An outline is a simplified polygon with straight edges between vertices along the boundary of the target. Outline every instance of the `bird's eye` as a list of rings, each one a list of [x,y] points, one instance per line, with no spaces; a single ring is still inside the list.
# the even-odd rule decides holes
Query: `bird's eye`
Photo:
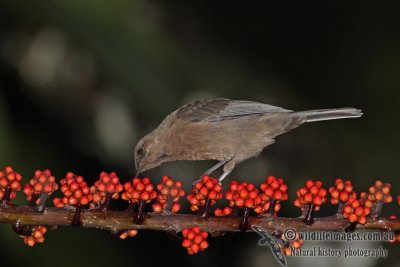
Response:
[[[137,151],[138,156],[143,156],[144,152],[143,148],[139,148]]]

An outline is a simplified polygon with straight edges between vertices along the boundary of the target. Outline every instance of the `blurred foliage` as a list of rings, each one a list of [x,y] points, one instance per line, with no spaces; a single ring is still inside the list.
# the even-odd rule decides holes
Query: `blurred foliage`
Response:
[[[201,2],[125,1],[62,1],[58,0],[24,1],[0,1],[0,166],[11,164],[28,179],[35,169],[51,168],[59,179],[69,170],[85,176],[90,181],[96,180],[100,171],[115,171],[126,181],[133,173],[133,149],[138,139],[158,124],[166,114],[193,99],[218,96],[264,102],[294,110],[354,106],[365,111],[362,119],[309,124],[281,137],[258,158],[242,163],[230,177],[259,182],[271,173],[287,179],[291,197],[297,188],[309,178],[320,179],[328,186],[336,176],[351,179],[357,191],[364,191],[377,177],[391,183],[396,193],[400,189],[398,162],[400,124],[396,123],[400,114],[397,103],[400,96],[400,34],[399,3],[352,2],[342,6],[332,4],[307,6],[284,3]],[[175,266],[242,266],[263,266],[277,264],[268,252],[256,246],[257,236],[234,234],[211,240],[208,251],[195,256],[185,255],[185,250],[161,233],[144,231],[132,240],[122,241],[102,231],[64,228],[47,233],[45,244],[30,249],[6,225],[2,225],[0,239],[2,260],[14,265],[42,266],[46,265],[69,266],[152,265],[169,264]],[[212,162],[177,162],[168,164],[147,173],[157,183],[163,173],[186,181],[186,189]],[[390,245],[389,260],[356,259],[346,262],[330,258],[312,259],[312,264],[366,266],[394,266],[399,263],[398,245]],[[283,204],[283,215],[296,217],[299,213],[290,202]],[[310,259],[289,259],[290,263],[310,266]],[[330,214],[332,209],[329,205],[321,210],[320,215]],[[393,214],[395,207],[385,208],[387,214]],[[124,209],[122,202],[116,202],[115,208]]]

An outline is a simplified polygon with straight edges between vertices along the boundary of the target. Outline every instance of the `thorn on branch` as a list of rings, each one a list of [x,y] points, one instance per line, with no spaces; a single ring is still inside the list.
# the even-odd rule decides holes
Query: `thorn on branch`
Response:
[[[354,232],[356,230],[357,222],[358,221],[350,223],[350,225],[345,228],[345,232]]]
[[[301,208],[301,214],[299,218],[300,218],[304,219],[307,215],[308,211],[308,206],[310,205],[303,205],[299,208]]]
[[[5,189],[4,198],[4,203],[8,205],[10,204],[11,200],[11,193],[12,191],[10,187],[8,187]]]
[[[134,212],[137,206],[137,202],[129,202],[129,205],[127,209],[125,210],[129,212],[131,211]]]
[[[270,202],[270,205],[266,213],[268,216],[273,217],[274,217],[275,213],[275,210],[276,202],[273,198]]]
[[[346,205],[346,203],[339,202],[341,203],[338,204],[338,208],[336,214],[337,217],[341,217],[343,216],[343,212],[344,208]]]
[[[133,222],[138,225],[143,223],[144,219],[144,213],[145,201],[141,200],[138,203],[138,210],[134,213]]]
[[[112,193],[106,193],[104,201],[104,203],[98,208],[104,211],[108,210],[110,206],[110,204],[112,197]]]
[[[75,212],[73,219],[71,223],[71,225],[75,227],[79,227],[83,225],[82,224],[81,219],[80,220],[82,207],[79,203],[76,207]]]
[[[379,218],[381,216],[383,207],[383,203],[380,201],[376,201],[374,205],[371,210],[371,216],[374,218]]]
[[[30,236],[32,234],[32,230],[33,226],[29,225],[22,225],[19,219],[18,221],[13,224],[12,223],[12,228],[14,232],[21,236]]]
[[[41,213],[43,213],[45,210],[45,206],[47,199],[47,193],[43,192],[42,192],[39,197],[38,200],[39,200],[38,204],[36,204],[34,206],[35,211]],[[36,203],[36,200],[35,202]]]
[[[312,225],[314,222],[314,217],[315,205],[313,204],[309,204],[307,208],[307,212],[305,218],[302,220],[304,221],[306,225]]]
[[[249,208],[245,208],[244,211],[244,213],[241,221],[239,225],[239,229],[241,232],[245,232],[249,227],[249,222],[250,210]]]
[[[174,202],[173,201],[173,197],[169,195],[167,197],[166,205],[164,211],[168,211],[166,212],[172,213],[173,206]]]
[[[210,216],[211,206],[211,202],[212,200],[207,198],[205,202],[205,204],[203,208],[203,212],[201,213],[201,217],[204,219],[208,219]]]

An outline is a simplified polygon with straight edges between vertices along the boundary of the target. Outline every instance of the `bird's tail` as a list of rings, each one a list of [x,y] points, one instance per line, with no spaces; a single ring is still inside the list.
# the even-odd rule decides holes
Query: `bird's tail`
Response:
[[[306,116],[306,122],[310,122],[328,120],[338,119],[349,118],[357,118],[362,116],[363,114],[361,110],[353,108],[337,108],[335,109],[329,109],[311,110],[307,111],[295,112],[295,114]]]

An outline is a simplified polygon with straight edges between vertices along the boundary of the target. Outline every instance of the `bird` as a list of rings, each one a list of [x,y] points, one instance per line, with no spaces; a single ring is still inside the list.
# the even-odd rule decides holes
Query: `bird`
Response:
[[[135,176],[143,172],[154,168],[166,162],[185,160],[193,161],[204,160],[214,160],[218,162],[203,173],[201,177],[205,175],[210,175],[215,171],[223,166],[223,174],[218,178],[220,182],[230,174],[238,164],[250,158],[258,156],[264,148],[274,143],[276,137],[293,129],[307,122],[311,122],[338,119],[362,117],[362,111],[355,108],[318,109],[298,112],[267,104],[243,100],[232,100],[225,98],[213,98],[197,100],[187,104],[170,113],[162,121],[159,126],[139,140],[134,150]]]

